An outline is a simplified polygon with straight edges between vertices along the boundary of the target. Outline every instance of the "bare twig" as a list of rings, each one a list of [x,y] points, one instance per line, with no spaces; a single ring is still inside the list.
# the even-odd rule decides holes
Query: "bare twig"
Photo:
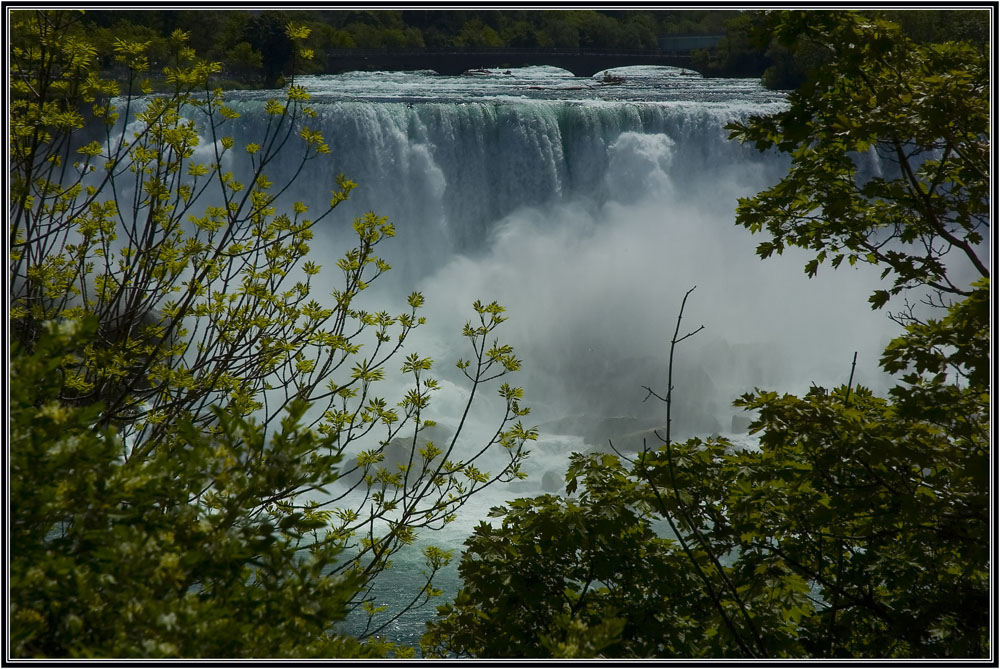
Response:
[[[853,385],[853,381],[855,370],[857,358],[857,351],[855,351],[852,363],[850,376],[847,388],[846,398],[849,399],[851,390]]]
[[[695,285],[685,293],[680,307],[673,337],[671,341],[668,368],[668,384],[666,397],[665,401],[667,406],[666,442],[669,447],[671,436],[671,420],[672,394],[673,386],[672,382],[674,350],[677,344],[699,332],[704,329],[704,325],[700,326],[695,330],[678,339],[678,335],[687,298],[696,287]]]
[[[648,395],[644,398],[643,402],[649,399],[650,396],[656,397],[658,399],[664,402],[668,402],[667,398],[662,397],[650,388],[647,386],[640,386],[647,391]]]
[[[609,445],[613,452],[620,458],[625,461],[634,466],[637,462],[633,459],[628,457],[621,452],[614,446],[613,442],[609,438]],[[643,441],[644,445],[643,452],[647,451],[646,450],[645,443],[645,438]]]
[[[679,310],[675,331],[670,343],[668,370],[668,384],[666,397],[661,397],[649,388],[644,386],[648,393],[646,400],[651,394],[667,404],[667,421],[663,440],[665,445],[670,484],[679,513],[722,581],[722,589],[717,593],[694,556],[686,540],[679,531],[657,487],[646,469],[646,457],[648,453],[644,443],[640,473],[650,487],[664,517],[677,537],[686,555],[704,583],[710,597],[736,642],[749,657],[766,656],[766,649],[754,623],[743,601],[707,539],[698,528],[682,499],[676,481],[676,476],[672,451],[671,424],[673,360],[676,345],[704,329],[704,324],[683,336],[679,336],[680,328],[687,299],[696,286],[686,292]],[[738,631],[733,620],[722,605],[721,591],[726,589],[735,602],[752,636],[756,651],[752,648]]]

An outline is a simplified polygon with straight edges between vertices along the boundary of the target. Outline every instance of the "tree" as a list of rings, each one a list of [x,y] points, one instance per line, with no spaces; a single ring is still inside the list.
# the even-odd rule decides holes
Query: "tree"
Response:
[[[338,456],[329,447],[330,439],[300,427],[306,404],[292,403],[279,429],[267,441],[263,425],[218,411],[219,429],[210,433],[181,424],[173,444],[139,460],[123,461],[121,435],[111,428],[96,430],[102,405],[73,406],[59,401],[61,364],[67,355],[76,355],[95,340],[96,321],[47,322],[30,352],[15,342],[11,392],[11,545],[11,650],[14,657],[210,657],[383,656],[387,644],[362,644],[330,632],[330,624],[343,619],[360,584],[354,579],[323,574],[325,566],[337,562],[340,549],[320,536],[326,523],[321,513],[275,508],[260,510],[260,501],[287,487],[321,488],[335,481]],[[208,491],[211,502],[191,504]],[[245,466],[259,457],[261,466]]]
[[[451,41],[453,45],[459,47],[499,47],[503,46],[503,42],[501,38],[493,28],[485,23],[479,18],[472,18],[465,22],[460,30]]]
[[[248,42],[244,41],[238,43],[226,53],[225,63],[227,70],[245,81],[254,78],[255,74],[260,71],[263,65],[263,61],[261,53],[253,48]]]
[[[520,20],[508,22],[501,34],[502,39],[504,46],[526,48],[536,48],[540,46],[538,31],[529,21]]]
[[[421,644],[427,654],[484,657],[712,657],[737,655],[719,618],[713,615],[712,602],[699,588],[699,577],[674,539],[661,537],[654,525],[658,520],[648,492],[614,454],[573,454],[566,478],[568,492],[581,491],[574,497],[545,496],[516,500],[491,510],[490,516],[503,519],[499,528],[482,522],[467,541],[459,572],[464,584],[453,602],[438,607],[439,617],[430,623]]]
[[[622,44],[620,24],[614,19],[595,11],[589,10],[573,11],[568,16],[569,21],[577,29],[579,37],[579,47],[584,48],[619,48],[632,46]]]
[[[760,15],[752,12],[742,12],[725,21],[725,34],[714,49],[697,50],[692,55],[695,64],[699,66],[704,76],[733,76],[748,77],[757,76],[768,66],[763,48],[756,44],[751,37],[755,24],[761,20]]]
[[[892,286],[875,291],[869,301],[875,309],[909,289],[929,290],[924,311],[946,311],[942,318],[923,317],[909,302],[894,317],[906,330],[888,346],[879,364],[887,373],[904,375],[885,401],[849,387],[830,394],[817,390],[802,400],[760,392],[742,398],[741,405],[759,412],[764,442],[787,458],[781,444],[795,444],[803,451],[792,458],[822,476],[839,528],[826,537],[815,531],[798,548],[828,559],[809,561],[801,552],[788,559],[825,587],[824,623],[831,629],[822,643],[850,654],[885,652],[903,655],[980,656],[986,652],[988,407],[989,395],[989,271],[982,243],[988,227],[988,77],[983,52],[967,43],[915,45],[892,24],[854,14],[800,13],[781,17],[771,28],[778,40],[806,39],[825,49],[831,57],[791,98],[788,112],[734,126],[734,136],[764,149],[774,147],[792,155],[792,170],[778,185],[739,205],[738,222],[752,231],[766,230],[771,238],[757,248],[765,258],[791,244],[817,252],[805,267],[810,277],[829,256],[832,266],[860,261],[878,265]],[[888,174],[870,176],[858,167],[863,153],[873,153],[889,166]],[[876,633],[847,641],[851,624],[869,625]],[[851,621],[836,635],[838,614]],[[793,551],[787,541],[774,554]]]
[[[757,249],[763,259],[795,244],[815,253],[804,269],[811,277],[823,261],[876,264],[891,283],[871,296],[874,309],[913,289],[929,292],[922,309],[910,304],[892,316],[904,329],[886,348],[878,365],[899,380],[884,399],[851,381],[831,390],[815,386],[803,397],[756,389],[734,403],[757,414],[750,431],[760,435],[759,448],[737,447],[723,438],[673,443],[669,434],[672,381],[667,380],[667,431],[660,446],[637,453],[627,470],[615,455],[576,457],[566,480],[583,479],[580,499],[519,501],[497,511],[502,527],[477,530],[459,568],[470,580],[430,626],[427,643],[454,652],[489,653],[496,647],[468,643],[469,632],[514,620],[539,620],[535,628],[521,629],[520,644],[546,654],[553,633],[584,635],[590,625],[601,642],[588,650],[608,654],[770,657],[983,657],[989,654],[989,270],[981,250],[988,220],[988,105],[985,60],[964,43],[915,45],[890,24],[851,13],[780,13],[769,26],[775,38],[812,40],[831,56],[790,99],[787,110],[732,125],[734,138],[791,155],[790,174],[777,185],[739,204],[737,224],[769,236]],[[564,596],[550,588],[544,602],[503,602],[482,581],[489,572],[514,582],[531,574],[536,560],[524,535],[565,518],[565,510],[600,494],[605,518],[634,514],[643,528],[667,522],[674,545],[644,533],[573,534],[558,555],[586,555],[596,542],[607,555],[628,554],[602,583],[583,586],[578,564],[556,560],[548,581],[567,586]],[[666,564],[689,589],[688,598],[701,602],[703,638],[691,638],[688,626],[660,625],[658,644],[630,645],[631,610],[565,622],[567,599],[599,601],[643,575],[651,589],[633,589],[629,608],[670,612],[678,597],[657,571]],[[858,165],[869,151],[893,167],[880,175],[862,171]],[[679,342],[680,314],[670,351]]]
[[[762,149],[775,148],[792,156],[792,168],[780,183],[738,206],[738,223],[754,233],[767,229],[770,238],[757,248],[762,259],[793,245],[817,252],[806,268],[811,277],[828,258],[832,266],[860,261],[877,264],[893,279],[890,289],[877,291],[870,300],[877,308],[908,288],[925,285],[941,296],[968,296],[969,289],[949,277],[960,273],[947,262],[963,262],[974,275],[988,277],[982,246],[988,225],[988,61],[976,47],[962,43],[919,45],[904,37],[894,24],[849,13],[802,12],[788,15],[771,27],[775,39],[789,44],[804,38],[825,49],[834,62],[815,70],[811,79],[789,97],[790,110],[733,127],[733,137]],[[865,156],[878,157],[888,174],[867,175],[861,168]]]
[[[492,339],[505,318],[500,304],[475,302],[476,319],[464,327],[472,355],[458,364],[470,383],[468,405],[446,440],[426,444],[427,413],[437,382],[430,376],[432,361],[404,348],[408,334],[423,324],[420,293],[410,294],[404,314],[365,311],[359,295],[390,267],[375,251],[395,233],[392,224],[372,212],[353,221],[356,241],[335,264],[342,280],[325,305],[311,296],[324,268],[308,259],[310,239],[355,185],[342,175],[315,214],[301,201],[279,214],[276,203],[285,186],[330,151],[314,128],[306,91],[294,85],[266,104],[267,130],[258,141],[239,148],[226,130],[238,115],[209,83],[220,65],[198,60],[179,30],[171,38],[172,64],[163,69],[169,91],[153,96],[143,44],[118,39],[113,47],[126,75],[121,83],[98,77],[96,54],[75,12],[13,13],[10,228],[11,329],[23,385],[34,383],[39,351],[53,351],[53,376],[37,390],[24,390],[15,420],[11,459],[27,469],[36,457],[59,490],[82,489],[80,501],[94,500],[91,513],[62,496],[38,516],[30,487],[19,487],[11,501],[21,527],[11,546],[16,631],[22,653],[211,653],[237,649],[148,632],[167,645],[146,649],[120,639],[127,622],[106,625],[89,595],[62,609],[57,603],[74,583],[58,581],[68,568],[90,584],[121,571],[118,602],[162,592],[151,562],[103,545],[131,527],[174,551],[181,566],[169,575],[176,594],[161,610],[168,620],[191,620],[187,594],[196,592],[207,616],[219,615],[233,607],[234,580],[275,596],[233,622],[276,617],[297,603],[287,582],[326,598],[299,631],[262,636],[244,652],[294,654],[293,644],[336,623],[347,583],[353,588],[346,610],[370,609],[373,582],[422,528],[440,528],[484,486],[516,478],[533,432],[520,424],[522,390],[501,382],[502,417],[487,443],[466,444],[462,432],[473,398],[521,365],[510,347]],[[438,594],[431,581],[449,553],[427,547],[427,578],[414,597],[361,636],[372,636],[404,611]],[[297,151],[302,158],[284,183],[269,178],[277,152]],[[90,335],[49,345],[51,322],[79,322]],[[43,408],[59,416],[72,452],[48,441],[58,428],[33,425]],[[393,364],[413,383],[396,400],[380,395]],[[162,535],[167,525],[148,526],[160,513],[166,521],[196,523],[188,534]],[[38,594],[33,566],[59,584]],[[485,456],[496,452],[505,459],[493,473],[481,469]],[[145,486],[172,478],[184,478],[158,496]],[[134,619],[130,639],[145,634],[149,616]],[[75,645],[59,645],[57,631],[73,628]],[[286,38],[299,43],[308,31],[289,24]],[[398,462],[387,459],[390,442],[403,443]],[[300,646],[303,653],[332,648],[318,641]],[[233,555],[214,563],[219,545]],[[336,461],[342,480],[330,486]],[[214,538],[210,528],[238,536]],[[298,556],[314,559],[299,570]]]
[[[279,88],[282,84],[282,76],[293,70],[294,46],[292,41],[286,33],[285,26],[287,19],[283,16],[273,12],[266,12],[250,18],[245,25],[242,39],[250,44],[254,49],[262,54],[265,82],[269,88]]]

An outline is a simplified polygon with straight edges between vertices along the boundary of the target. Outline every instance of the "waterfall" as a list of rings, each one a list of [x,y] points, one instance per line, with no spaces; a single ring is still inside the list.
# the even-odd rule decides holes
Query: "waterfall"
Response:
[[[395,313],[411,290],[424,292],[429,326],[414,333],[411,348],[433,358],[441,386],[430,417],[451,425],[464,396],[453,362],[466,354],[460,332],[475,299],[500,301],[510,317],[498,334],[515,348],[524,370],[515,377],[533,411],[526,423],[540,425],[540,440],[531,450],[527,481],[487,490],[448,529],[418,539],[456,549],[490,506],[513,496],[559,491],[568,452],[606,447],[610,437],[621,451],[635,451],[663,420],[663,405],[645,399],[644,385],[665,393],[668,346],[683,295],[697,285],[686,305],[684,330],[705,329],[681,345],[675,355],[673,437],[741,433],[731,401],[756,387],[802,394],[812,383],[829,387],[846,383],[855,350],[860,363],[854,381],[881,390],[887,385],[877,370],[878,356],[896,330],[883,314],[870,312],[865,301],[879,277],[868,267],[825,269],[809,281],[802,269],[808,255],[791,249],[764,263],[753,252],[759,240],[734,224],[736,203],[778,181],[788,168],[787,159],[729,141],[728,122],[777,109],[783,102],[748,81],[714,81],[655,72],[644,87],[616,92],[564,75],[531,71],[468,85],[469,78],[377,73],[308,78],[316,117],[309,123],[324,134],[333,159],[313,162],[278,202],[278,211],[297,200],[322,209],[340,172],[359,184],[350,197],[314,231],[313,257],[329,267],[351,240],[351,219],[372,210],[396,225],[397,237],[380,249],[394,269],[365,294],[366,309],[383,308]],[[240,117],[227,126],[237,148],[258,140],[266,128],[265,100],[276,92],[231,94]],[[398,554],[397,567],[380,576],[378,593],[390,607],[408,597],[423,563],[416,549]],[[395,623],[389,638],[415,644],[431,611],[421,609]],[[268,169],[275,182],[287,177],[299,156],[291,149]],[[454,567],[438,582],[449,598],[458,586]]]
[[[519,208],[563,204],[582,199],[595,206],[610,200],[625,203],[660,192],[670,178],[681,188],[692,188],[703,176],[737,163],[753,171],[770,164],[772,175],[780,172],[775,163],[727,140],[724,124],[733,118],[723,110],[666,107],[654,104],[586,104],[544,101],[510,103],[484,102],[421,104],[394,102],[343,102],[316,105],[318,124],[336,156],[294,189],[294,197],[315,198],[314,185],[332,180],[340,170],[360,184],[346,209],[355,214],[372,209],[395,220],[402,227],[412,226],[444,243],[448,253],[482,251],[499,221]],[[243,116],[240,128],[250,138],[262,131],[266,118],[260,102],[237,105]]]
[[[288,199],[322,200],[340,171],[360,184],[316,238],[320,256],[331,257],[350,217],[372,210],[393,220],[398,236],[384,252],[394,267],[382,288],[404,296],[413,286],[424,291],[443,339],[427,343],[450,365],[458,329],[474,298],[498,299],[510,309],[509,336],[526,362],[522,383],[544,419],[574,414],[655,416],[663,409],[643,401],[642,385],[661,387],[665,382],[666,346],[683,292],[696,284],[685,319],[706,331],[677,351],[677,427],[682,435],[726,431],[731,423],[731,399],[757,385],[800,392],[811,383],[833,386],[844,382],[855,349],[873,363],[887,339],[885,317],[867,312],[865,301],[874,276],[863,269],[824,273],[808,282],[801,270],[805,255],[789,251],[785,257],[764,263],[753,254],[757,240],[733,223],[736,202],[776,181],[788,167],[786,159],[729,141],[726,123],[769,106],[547,100],[422,102],[337,100],[316,102],[317,123],[335,157],[294,184]],[[243,100],[236,146],[260,133],[266,120],[262,101]]]

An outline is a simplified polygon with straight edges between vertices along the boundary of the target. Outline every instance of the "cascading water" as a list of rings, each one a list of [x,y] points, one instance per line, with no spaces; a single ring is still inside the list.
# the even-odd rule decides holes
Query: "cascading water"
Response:
[[[398,234],[384,254],[395,268],[374,288],[373,299],[396,305],[414,288],[425,293],[429,326],[415,339],[414,348],[435,358],[444,386],[434,410],[444,425],[461,394],[449,370],[465,348],[458,334],[474,299],[499,300],[511,317],[500,332],[525,363],[518,379],[542,433],[529,461],[530,479],[474,502],[447,534],[421,539],[455,548],[491,505],[509,497],[558,490],[568,452],[599,447],[611,437],[622,450],[640,449],[642,432],[663,423],[663,404],[644,401],[644,386],[665,390],[667,346],[684,292],[697,285],[687,305],[684,324],[706,329],[679,347],[675,362],[674,437],[739,431],[731,400],[756,386],[801,393],[812,383],[829,386],[846,382],[853,353],[859,351],[855,382],[881,389],[876,362],[893,329],[883,314],[870,313],[865,300],[878,275],[862,267],[824,272],[808,281],[803,273],[804,256],[793,252],[764,263],[753,254],[757,239],[733,224],[736,201],[774,183],[789,166],[780,156],[762,154],[727,139],[726,122],[779,108],[783,99],[749,80],[707,80],[673,68],[622,68],[625,84],[610,87],[551,68],[528,68],[483,76],[441,77],[427,73],[371,73],[301,78],[335,159],[297,180],[287,199],[324,203],[339,171],[360,185],[317,234],[312,248],[320,260],[338,256],[353,216],[372,210],[393,220]],[[232,131],[238,147],[262,133],[266,93],[233,93],[242,116]],[[400,557],[379,590],[387,602],[415,578],[420,556]],[[429,610],[400,619],[387,636],[415,643]],[[446,576],[446,597],[458,586],[453,572]]]

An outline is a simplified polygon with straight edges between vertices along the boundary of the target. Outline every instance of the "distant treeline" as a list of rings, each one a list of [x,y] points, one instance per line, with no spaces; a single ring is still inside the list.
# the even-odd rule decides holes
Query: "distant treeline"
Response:
[[[724,37],[713,50],[695,54],[701,72],[706,76],[735,77],[762,77],[764,85],[773,89],[794,89],[804,82],[810,70],[824,62],[831,55],[801,34],[792,44],[783,44],[776,40],[762,39],[761,34],[769,34],[761,29],[768,20],[768,12],[746,11],[726,18],[724,24]],[[985,48],[989,40],[989,12],[981,10],[895,10],[875,12],[863,12],[867,15],[875,14],[898,24],[905,35],[917,42],[936,43],[951,41],[966,41]]]
[[[290,20],[312,29],[307,45],[317,55],[310,63],[296,65],[301,73],[322,72],[326,65],[324,51],[331,48],[366,48],[475,47],[657,49],[659,36],[683,34],[725,35],[717,48],[694,53],[697,66],[706,76],[761,77],[771,87],[795,87],[818,56],[805,47],[762,44],[754,38],[754,28],[766,19],[764,12],[728,10],[601,11],[585,10],[533,11],[487,10],[279,10],[255,11],[223,9],[219,10],[97,10],[86,13],[91,36],[103,45],[110,66],[113,39],[123,35],[151,42],[151,60],[166,62],[170,55],[169,36],[177,28],[190,33],[190,43],[202,57],[224,63],[224,76],[246,85],[274,86],[290,69],[292,50],[283,28]],[[901,24],[907,34],[920,41],[963,39],[985,44],[988,39],[988,14],[983,11],[920,10],[883,12],[885,16]]]

